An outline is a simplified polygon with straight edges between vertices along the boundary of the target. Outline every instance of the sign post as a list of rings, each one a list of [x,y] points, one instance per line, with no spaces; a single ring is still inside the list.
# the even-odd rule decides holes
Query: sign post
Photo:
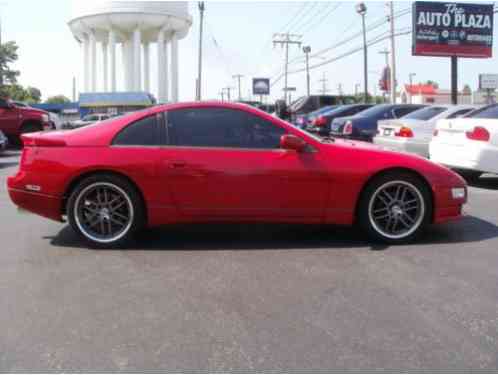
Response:
[[[493,104],[494,100],[493,94],[498,87],[498,74],[479,74],[479,90],[485,90],[486,92],[486,100],[487,104]]]
[[[412,55],[421,56],[451,57],[451,97],[453,105],[458,103],[458,71],[457,67],[458,57],[477,58],[488,58],[492,57],[494,5],[490,4],[453,3],[421,1],[415,1],[413,5]]]
[[[269,95],[270,93],[270,82],[269,78],[253,78],[252,81],[252,92],[254,96],[259,95],[260,97],[260,102],[263,103],[263,95]]]

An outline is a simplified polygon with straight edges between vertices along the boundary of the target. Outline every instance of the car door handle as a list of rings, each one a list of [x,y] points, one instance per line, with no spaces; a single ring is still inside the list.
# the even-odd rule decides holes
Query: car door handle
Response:
[[[181,168],[185,168],[186,164],[186,162],[180,161],[173,161],[169,164],[170,168],[174,169]]]

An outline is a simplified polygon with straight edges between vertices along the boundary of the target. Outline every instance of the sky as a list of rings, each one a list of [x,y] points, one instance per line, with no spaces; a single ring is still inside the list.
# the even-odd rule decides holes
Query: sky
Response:
[[[311,55],[350,39],[361,30],[361,18],[355,11],[356,2],[350,1],[333,2],[245,1],[206,1],[202,95],[202,99],[219,99],[222,87],[237,87],[237,81],[231,76],[242,73],[241,89],[242,99],[251,99],[251,81],[253,77],[270,77],[272,82],[271,95],[267,100],[272,101],[282,96],[283,80],[274,82],[283,70],[285,51],[280,46],[272,47],[273,33],[286,32],[302,35],[301,41],[312,48]],[[19,46],[19,59],[13,67],[21,71],[19,83],[40,88],[44,98],[60,94],[72,98],[72,78],[76,76],[77,92],[83,87],[82,53],[67,24],[71,17],[76,2],[89,0],[1,0],[0,15],[2,23],[2,41],[15,40]],[[440,58],[411,56],[411,35],[403,35],[396,39],[397,83],[407,83],[409,74],[415,73],[414,82],[437,81],[442,88],[449,88],[450,76],[450,58]],[[340,84],[343,93],[353,93],[357,84],[363,85],[363,54],[359,52],[311,70],[311,93],[320,93],[324,85],[328,93],[337,94]],[[199,29],[199,16],[196,2],[188,2],[193,22],[188,35],[179,42],[180,80],[180,101],[191,100],[195,98]],[[477,89],[479,73],[498,73],[497,27],[495,29],[492,59],[459,59],[459,87],[469,83],[472,89]],[[390,47],[387,39],[368,49],[369,92],[379,92],[377,84],[386,59],[379,51]],[[372,39],[388,31],[388,23],[384,22],[388,9],[385,1],[367,1],[366,26],[382,23],[380,27],[367,33],[367,40]],[[362,38],[358,36],[311,59],[310,65],[318,64],[341,55],[362,45]],[[304,68],[303,52],[296,44],[289,47],[289,72]],[[306,80],[305,71],[289,75],[289,85],[297,88],[293,98],[306,94]],[[153,95],[157,95],[157,57],[154,46],[151,52],[151,87]],[[395,20],[395,30],[410,30],[412,15],[408,12]],[[394,1],[395,14],[411,8],[411,2]],[[232,99],[238,96],[237,90],[233,89]],[[118,81],[122,74],[118,67]]]

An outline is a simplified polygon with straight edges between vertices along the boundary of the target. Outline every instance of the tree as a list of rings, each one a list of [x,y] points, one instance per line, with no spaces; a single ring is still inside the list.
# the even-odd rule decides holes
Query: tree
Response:
[[[10,85],[4,85],[2,91],[2,95],[8,97],[13,100],[25,102],[32,104],[33,103],[39,103],[41,99],[41,93],[39,89],[34,87],[29,87],[25,88],[18,84],[12,84]]]
[[[26,89],[27,95],[28,93],[28,97],[27,101],[31,103],[39,103],[41,100],[41,91],[37,88],[29,86]]]
[[[57,96],[53,96],[46,99],[45,103],[50,104],[58,104],[69,103],[70,101],[70,99],[63,95],[55,95]]]
[[[472,89],[471,89],[470,85],[466,84],[463,87],[463,88],[462,92],[466,94],[470,94],[472,93]]]
[[[17,44],[13,41],[8,42],[0,45],[0,95],[3,94],[5,95],[5,85],[8,84],[12,85],[17,83],[17,78],[20,73],[16,70],[12,70],[9,65],[13,63],[19,58],[17,52],[18,48]]]

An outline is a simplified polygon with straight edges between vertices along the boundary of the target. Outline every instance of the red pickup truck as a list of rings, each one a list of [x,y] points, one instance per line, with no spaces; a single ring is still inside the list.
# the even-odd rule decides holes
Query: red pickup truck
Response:
[[[48,112],[30,107],[21,107],[12,102],[12,101],[0,98],[0,130],[8,137],[10,142],[15,144],[19,142],[19,138],[21,134],[45,130],[51,128]]]

